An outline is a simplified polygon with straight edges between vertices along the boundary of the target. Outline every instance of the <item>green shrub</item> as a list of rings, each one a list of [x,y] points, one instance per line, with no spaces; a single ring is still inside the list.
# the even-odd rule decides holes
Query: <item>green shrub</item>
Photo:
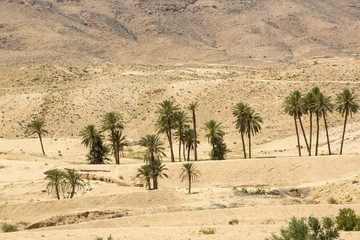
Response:
[[[348,231],[352,231],[354,230],[359,231],[360,229],[360,218],[356,216],[355,212],[352,209],[348,208],[343,208],[345,209],[340,209],[339,212],[338,216],[336,218],[336,224],[338,229],[341,230]]]
[[[323,218],[322,225],[317,218],[313,217],[309,217],[307,222],[305,218],[298,219],[293,217],[287,228],[282,228],[280,231],[280,236],[273,234],[270,238],[266,238],[266,240],[325,240],[329,240],[338,239],[339,235],[338,231],[335,227],[335,223],[332,219],[327,217]]]
[[[18,231],[18,229],[16,225],[9,224],[5,223],[6,224],[3,224],[1,228],[3,232],[13,232]]]
[[[239,224],[239,223],[238,219],[232,219],[228,222],[230,226],[231,225],[235,225]]]
[[[327,199],[327,202],[330,204],[338,204],[338,201],[333,197],[331,197]]]
[[[199,230],[199,232],[205,235],[211,235],[216,233],[216,229],[214,228],[203,228]]]

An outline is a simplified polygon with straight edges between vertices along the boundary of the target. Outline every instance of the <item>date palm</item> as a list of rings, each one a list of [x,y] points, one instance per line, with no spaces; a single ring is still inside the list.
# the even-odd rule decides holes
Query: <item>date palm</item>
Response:
[[[152,171],[151,167],[147,164],[146,165],[142,165],[141,167],[137,169],[137,173],[136,177],[140,179],[142,182],[146,184],[146,188],[150,190],[151,190],[151,180],[150,182],[152,175]]]
[[[85,184],[80,174],[75,171],[75,169],[69,169],[65,170],[67,171],[64,175],[64,181],[66,185],[70,188],[70,198],[73,198],[76,189],[83,189]]]
[[[124,127],[122,115],[116,112],[109,112],[104,115],[104,116],[102,120],[102,131],[109,131],[110,133],[110,139],[115,160],[116,164],[120,164],[120,152],[119,145],[117,142],[119,134],[119,131],[123,131]],[[118,136],[115,136],[116,133]]]
[[[110,141],[114,143],[115,143],[115,148],[117,152],[117,154],[119,165],[120,163],[120,156],[124,156],[124,147],[129,146],[129,141],[126,140],[126,135],[123,135],[123,132],[119,130],[115,130],[114,133],[115,134],[110,135]]]
[[[297,123],[297,119],[298,119],[302,112],[301,95],[299,91],[294,91],[294,92],[289,95],[289,96],[285,98],[283,105],[284,111],[288,114],[294,118],[295,127],[296,131],[299,155],[300,157],[301,155],[301,150],[300,141]]]
[[[156,161],[155,156],[166,156],[164,152],[163,151],[165,150],[163,146],[164,145],[162,141],[160,139],[158,135],[146,135],[146,136],[142,138],[139,142],[139,145],[144,147],[148,149],[147,150],[146,155],[149,155],[150,163]]]
[[[251,135],[253,136],[257,134],[257,133],[261,131],[261,123],[263,123],[263,120],[261,116],[257,113],[256,113],[254,109],[250,108],[250,109],[247,114],[246,121],[246,132],[248,136],[249,142],[249,158],[251,158]]]
[[[342,93],[338,94],[336,100],[336,111],[340,113],[344,117],[344,124],[342,138],[341,142],[340,155],[342,155],[343,146],[346,128],[347,121],[349,113],[352,118],[352,114],[353,114],[357,113],[360,107],[358,101],[357,96],[354,92],[350,92],[349,89],[344,89]]]
[[[109,153],[109,149],[104,145],[103,140],[104,136],[101,133],[101,132],[96,129],[94,125],[88,125],[81,130],[79,136],[83,137],[82,138],[82,144],[90,148],[90,152],[87,156],[90,162],[90,164],[103,164],[107,159],[108,161],[107,154]]]
[[[183,142],[183,138],[185,130],[190,127],[189,126],[188,123],[189,123],[189,119],[188,117],[184,111],[180,111],[177,115],[176,122],[176,129],[177,127],[176,135],[174,132],[175,137],[177,137],[179,142],[179,161],[181,161],[181,146]]]
[[[319,125],[320,117],[322,116],[322,112],[320,111],[316,111],[315,109],[316,103],[315,105],[317,96],[321,93],[319,88],[318,87],[314,87],[311,91],[312,96],[313,94],[314,99],[310,104],[309,108],[310,107],[312,110],[314,114],[315,112],[316,118],[317,130],[316,134],[317,138],[316,136],[315,156],[319,155],[318,154],[319,138],[320,125],[319,127]]]
[[[199,144],[199,142],[198,140],[195,145],[195,139],[194,129],[187,129],[186,131],[185,129],[184,136],[185,148],[186,148],[188,152],[187,161],[191,160],[190,159],[190,151],[195,149],[195,146]]]
[[[324,120],[324,123],[326,132],[327,140],[329,155],[331,155],[331,150],[327,124],[326,115],[329,111],[331,114],[332,110],[333,112],[334,106],[331,102],[331,97],[325,95],[321,93],[319,93],[319,94],[315,96],[315,101],[312,106],[313,106],[315,112],[320,113]]]
[[[244,159],[246,159],[246,148],[245,144],[244,135],[246,131],[246,120],[248,112],[250,109],[249,105],[245,103],[240,102],[236,104],[233,109],[233,115],[236,119],[235,121],[236,127],[241,135],[242,144],[244,156]]]
[[[39,138],[43,155],[46,155],[44,149],[42,139],[43,135],[44,136],[49,132],[45,129],[45,121],[44,119],[36,118],[38,119],[34,119],[29,125],[28,123],[26,134],[29,135],[34,135],[36,134]]]
[[[170,100],[166,100],[161,103],[156,112],[158,115],[158,122],[162,123],[166,123],[166,131],[169,143],[171,154],[171,161],[174,162],[175,160],[173,149],[172,138],[172,129],[177,117],[177,113],[179,109],[179,107],[174,101]]]
[[[188,108],[192,113],[193,122],[194,136],[194,141],[197,142],[197,138],[196,123],[196,111],[199,105],[198,102],[192,102],[188,107]],[[194,154],[195,160],[196,162],[198,158],[197,157],[197,147],[195,143],[195,147]]]
[[[184,163],[181,170],[182,170],[182,174],[181,172],[180,177],[182,181],[186,181],[187,180],[189,185],[188,189],[189,195],[191,192],[191,185],[194,180],[201,175],[200,171],[197,169],[193,163]]]
[[[169,178],[169,176],[164,172],[168,170],[164,164],[159,160],[152,161],[149,165],[151,169],[151,175],[153,179],[153,189],[158,189],[158,178]]]
[[[58,200],[60,200],[60,190],[63,190],[64,184],[64,173],[56,169],[54,170],[52,170],[47,173],[45,179],[49,181],[47,188],[48,192],[55,190],[56,194]]]
[[[313,92],[309,92],[301,99],[304,113],[309,115],[309,123],[310,127],[309,140],[309,147],[308,145],[309,154],[311,157],[312,147],[312,129],[313,131],[312,122],[313,122],[312,120],[314,112],[314,111],[313,107],[312,107],[315,100],[314,94]]]
[[[212,146],[212,151],[216,150],[215,149],[215,145],[218,139],[222,139],[225,134],[224,130],[223,132],[223,127],[221,123],[218,123],[214,120],[210,120],[210,121],[205,123],[205,129],[207,132],[208,133],[204,136],[208,139],[208,141]]]

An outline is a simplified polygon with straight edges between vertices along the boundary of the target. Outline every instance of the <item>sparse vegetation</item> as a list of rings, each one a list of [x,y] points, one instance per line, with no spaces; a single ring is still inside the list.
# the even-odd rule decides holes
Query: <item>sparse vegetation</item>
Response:
[[[232,219],[227,223],[230,225],[238,225],[239,224],[239,220],[237,219]]]
[[[331,197],[327,199],[327,202],[330,204],[338,204],[338,201],[333,197]]]
[[[214,228],[203,228],[198,231],[204,235],[212,235],[216,233],[216,229]]]
[[[9,223],[4,223],[1,228],[3,232],[13,232],[18,231],[18,227],[16,225],[8,224]]]
[[[191,184],[196,178],[200,176],[200,172],[195,166],[193,163],[184,163],[182,167],[182,172],[180,175],[180,177],[182,181],[186,181],[187,180],[189,185],[188,186],[188,191],[190,195],[191,191]]]

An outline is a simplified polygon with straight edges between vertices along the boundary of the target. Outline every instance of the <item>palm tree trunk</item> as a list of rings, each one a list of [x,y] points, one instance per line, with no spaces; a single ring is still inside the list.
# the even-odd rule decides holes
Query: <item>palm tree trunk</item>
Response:
[[[46,155],[44,149],[43,145],[42,140],[41,134],[38,134],[40,141],[41,146],[43,155]]]
[[[191,175],[187,176],[189,177],[189,195],[191,192]]]
[[[194,156],[196,162],[197,160],[197,144],[196,146],[197,138],[196,125],[196,121],[195,110],[193,110],[193,117],[194,133],[195,147],[195,151]]]
[[[147,180],[148,190],[151,190],[151,185],[150,178],[145,179]]]
[[[309,147],[310,157],[311,155],[312,150],[311,152],[312,144],[312,112],[310,112],[310,136],[309,143]]]
[[[112,128],[111,133],[113,142],[112,143],[113,147],[113,151],[116,164],[119,164],[119,161],[116,147],[115,136],[114,130]]]
[[[184,139],[183,141],[183,147],[182,145],[183,149],[183,158],[185,162],[186,156],[186,149]]]
[[[150,152],[151,156],[150,163],[151,161],[151,163],[155,161],[154,153],[152,150],[151,153]]]
[[[251,159],[251,136],[250,125],[248,125],[248,132],[249,146],[249,159]]]
[[[191,149],[189,145],[188,150],[188,154],[187,161],[191,160],[190,159],[190,151]]]
[[[181,151],[182,137],[182,132],[180,128],[179,135],[180,133],[179,140],[179,162],[181,162]]]
[[[298,148],[300,158],[301,156],[301,149],[299,135],[298,131],[296,114],[294,114],[294,119],[296,132],[297,138]]]
[[[315,156],[318,156],[318,152],[319,138],[319,115],[318,113],[316,114],[317,120],[317,132],[316,145],[316,149]]]
[[[300,115],[299,117],[299,122],[302,130],[303,136],[305,141],[309,156],[311,156],[311,151],[310,151],[306,136],[302,122]]]
[[[70,198],[74,198],[73,197],[75,193],[75,184],[74,186],[73,184],[71,193]]]
[[[244,159],[246,159],[246,148],[244,138],[244,134],[245,133],[241,132],[242,145],[243,147]]]
[[[56,183],[55,186],[56,193],[57,195],[57,199],[60,200],[59,189],[58,183]]]
[[[348,108],[346,111],[344,125],[342,138],[340,151],[340,155],[342,155],[343,146],[345,134],[347,121],[348,115]]]
[[[323,109],[323,115],[326,132],[327,138],[328,147],[329,155],[331,155],[330,141],[329,139],[328,128],[326,118],[325,112]]]
[[[171,161],[174,162],[175,162],[174,154],[173,149],[172,141],[171,126],[170,119],[168,119],[168,131],[169,135],[168,133],[169,142],[171,153]]]

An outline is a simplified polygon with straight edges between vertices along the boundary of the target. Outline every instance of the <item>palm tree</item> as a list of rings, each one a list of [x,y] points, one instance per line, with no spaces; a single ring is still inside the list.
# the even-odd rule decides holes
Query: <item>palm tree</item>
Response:
[[[301,97],[301,95],[299,91],[296,91],[292,93],[291,92],[290,96],[286,97],[283,104],[284,111],[291,116],[293,116],[295,125],[298,146],[299,156],[301,156],[301,149],[299,136],[297,123],[297,119],[300,114],[301,114],[302,110],[302,106],[300,101]]]
[[[183,142],[184,131],[189,127],[188,122],[189,124],[189,119],[184,111],[180,111],[177,115],[176,121],[177,125],[176,123],[177,130],[176,134],[174,133],[175,136],[177,136],[179,143],[179,161],[181,161],[181,146]]]
[[[182,180],[183,181],[184,181],[188,180],[189,186],[189,195],[191,192],[191,184],[195,179],[201,175],[200,171],[196,169],[195,165],[192,163],[184,163],[182,167],[182,172],[180,176]]]
[[[139,142],[139,145],[147,148],[147,152],[146,152],[145,156],[149,156],[148,158],[146,157],[144,158],[146,159],[150,159],[150,163],[156,161],[155,156],[158,156],[158,160],[161,156],[166,156],[164,152],[163,151],[165,150],[163,146],[163,143],[158,135],[146,135],[146,136],[142,138]]]
[[[171,161],[173,162],[175,161],[173,149],[172,140],[172,135],[171,131],[176,120],[177,111],[180,110],[178,106],[174,101],[170,100],[166,100],[161,103],[156,112],[158,115],[158,122],[162,123],[166,123],[166,131],[169,142],[171,153]]]
[[[309,154],[311,157],[312,139],[312,119],[314,111],[313,107],[312,107],[315,100],[314,94],[313,92],[309,92],[301,99],[304,113],[309,114],[310,131],[309,138],[309,147],[308,145]]]
[[[119,130],[115,130],[113,135],[110,135],[110,141],[114,143],[115,143],[115,148],[117,152],[117,154],[119,165],[120,163],[120,156],[124,156],[124,147],[129,146],[130,142],[126,140],[126,135],[123,135],[123,132]]]
[[[75,169],[67,169],[67,173],[65,174],[64,175],[64,180],[66,185],[68,185],[71,190],[70,194],[70,198],[73,198],[76,189],[83,189],[85,184],[81,177],[81,175],[76,172]]]
[[[44,129],[45,125],[45,121],[46,120],[37,118],[38,119],[34,119],[29,125],[28,123],[26,134],[29,135],[34,135],[34,134],[38,135],[40,142],[43,155],[46,155],[44,149],[42,141],[42,136],[45,136],[48,132],[48,131]]]
[[[115,131],[121,131],[125,128],[124,127],[122,115],[116,112],[109,112],[104,115],[102,122],[102,130],[105,131],[110,131],[110,138],[112,145],[113,152],[116,164],[120,164],[120,151],[116,142],[116,140],[120,140],[115,136]]]
[[[331,113],[333,110],[334,106],[331,102],[331,97],[326,97],[324,94],[320,93],[319,94],[315,96],[316,101],[313,103],[313,107],[315,112],[320,113],[319,116],[322,115],[324,120],[325,127],[327,139],[329,155],[331,155],[330,141],[329,139],[328,128],[326,118],[326,113],[329,112]]]
[[[150,166],[151,165],[145,164],[147,165],[143,165],[139,168],[137,170],[138,173],[137,173],[136,177],[141,179],[142,183],[146,183],[146,188],[150,190],[151,190],[151,182],[150,182],[152,175],[152,170]]]
[[[250,109],[249,105],[245,103],[240,102],[234,106],[233,111],[233,115],[236,119],[235,123],[236,125],[236,127],[241,135],[242,145],[243,147],[244,159],[246,159],[246,150],[244,136],[246,129],[246,120],[248,112]]]
[[[195,138],[194,129],[189,129],[185,130],[183,139],[185,143],[185,148],[186,148],[188,152],[187,161],[191,160],[190,159],[190,151],[195,149],[195,146],[199,144],[199,140],[195,145]]]
[[[217,139],[222,138],[225,134],[226,133],[222,130],[223,128],[223,127],[221,123],[218,123],[214,120],[210,120],[210,121],[205,123],[205,129],[207,132],[207,134],[205,136],[208,140],[209,143],[211,143],[213,152],[215,150],[215,146]]]
[[[160,160],[156,160],[152,162],[149,165],[151,169],[151,175],[153,179],[153,189],[158,189],[158,178],[169,178],[169,176],[164,172],[167,170],[168,170],[165,166]]]
[[[82,144],[90,148],[90,152],[87,156],[90,161],[90,164],[103,164],[105,160],[108,160],[107,155],[109,153],[109,149],[103,144],[103,140],[104,136],[101,133],[101,132],[96,129],[94,125],[88,125],[81,130],[79,135],[82,137]]]
[[[344,118],[344,114],[345,116],[344,125],[342,137],[340,152],[340,155],[342,155],[343,146],[345,133],[346,129],[347,120],[349,113],[352,118],[352,114],[356,114],[360,107],[358,103],[357,94],[356,96],[354,92],[350,92],[349,89],[344,89],[342,93],[338,94],[336,100],[336,111],[338,111]]]
[[[196,114],[195,114],[197,109],[199,105],[198,102],[192,102],[188,107],[189,110],[192,111],[193,122],[194,136],[194,141],[197,142],[197,138],[196,123]],[[195,150],[194,157],[195,155],[195,160],[196,162],[198,158],[197,157],[197,147],[195,143]]]
[[[319,132],[320,128],[319,124],[319,120],[322,114],[322,112],[315,109],[315,105],[317,100],[316,101],[317,96],[321,93],[319,88],[318,87],[314,87],[311,91],[312,94],[314,98],[312,102],[310,104],[310,106],[309,106],[316,115],[317,131],[316,135],[317,135],[316,141],[315,156],[319,155],[318,154],[319,136]]]
[[[45,175],[48,175],[44,178],[47,180],[49,180],[47,187],[48,192],[52,191],[54,188],[57,196],[57,199],[60,200],[60,190],[62,190],[64,186],[64,180],[63,182],[64,177],[64,173],[56,169],[51,171],[50,171]]]
[[[248,134],[249,142],[249,160],[251,157],[251,135],[255,136],[254,135],[261,131],[261,125],[259,124],[263,123],[263,121],[262,117],[260,117],[258,113],[255,113],[255,110],[251,108],[250,109],[248,112],[246,120],[246,133]]]

